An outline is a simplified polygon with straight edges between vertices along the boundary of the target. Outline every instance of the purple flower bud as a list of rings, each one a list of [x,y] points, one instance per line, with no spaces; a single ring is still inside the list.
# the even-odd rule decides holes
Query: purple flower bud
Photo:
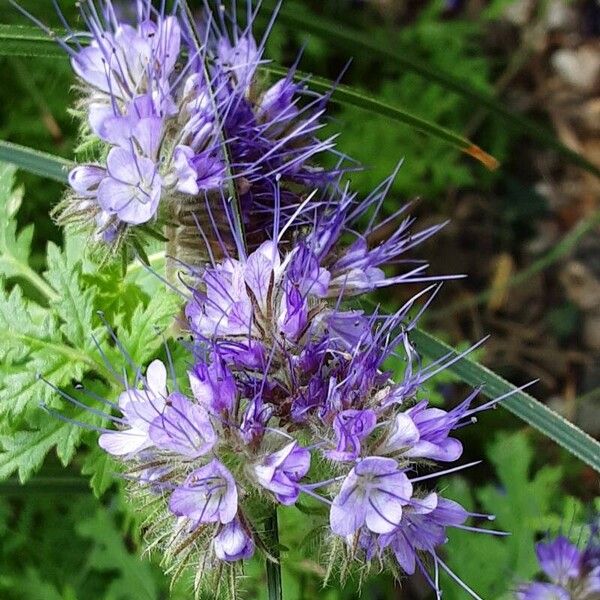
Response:
[[[428,408],[428,401],[423,401],[405,412],[398,413],[393,421],[391,429],[381,449],[382,453],[401,453],[408,457],[417,458],[427,458],[447,462],[455,461],[461,456],[463,448],[461,442],[448,436],[457,423],[457,413],[444,411],[436,408]]]
[[[308,304],[305,296],[303,296],[299,289],[292,284],[288,282],[285,287],[284,296],[281,301],[280,311],[278,321],[279,330],[288,338],[292,340],[297,339],[306,327],[308,320]]]
[[[228,413],[233,409],[237,395],[237,391],[234,378],[221,358],[215,356],[212,363],[208,365],[199,361],[188,374],[193,395],[200,404],[211,414],[220,415]]]
[[[255,545],[253,540],[241,523],[237,517],[222,527],[214,539],[213,544],[216,556],[221,560],[228,562],[233,562],[251,558],[255,550]]]
[[[337,440],[337,446],[335,450],[326,451],[325,454],[328,458],[338,461],[354,461],[359,456],[361,447],[361,441],[369,435],[375,427],[378,418],[372,409],[358,410],[351,409],[343,411],[336,416],[333,423],[333,427]]]
[[[248,404],[244,412],[240,428],[240,433],[243,440],[248,444],[255,444],[262,439],[265,431],[265,427],[273,413],[272,407],[265,404],[260,396],[255,396]]]
[[[259,56],[255,41],[251,35],[246,35],[240,37],[233,46],[227,38],[220,38],[218,46],[218,55],[221,65],[228,71],[232,73],[240,88],[245,91],[250,84],[259,61]]]
[[[179,487],[174,490],[169,501],[169,508],[175,515],[187,517],[198,524],[217,522],[224,524],[228,523],[234,519],[238,509],[238,494],[234,479],[228,469],[215,458],[208,464],[192,472]]]
[[[340,492],[334,499],[330,512],[330,525],[333,532],[342,536],[353,535],[364,523],[372,533],[389,533],[395,529],[402,519],[403,507],[410,502],[412,494],[412,486],[405,473],[399,470],[395,460],[379,457],[369,457],[360,461],[350,472],[343,482]]]
[[[286,127],[288,122],[298,114],[298,109],[294,102],[295,95],[298,90],[298,85],[293,82],[290,77],[278,81],[265,92],[260,100],[258,107],[258,118],[264,122],[271,122],[270,130],[270,134],[273,135],[281,131]]]
[[[85,197],[95,197],[98,186],[103,178],[106,176],[106,171],[104,168],[92,165],[77,166],[69,172],[69,184],[78,195]]]
[[[191,195],[196,195],[199,191],[199,187],[197,181],[197,174],[192,165],[191,160],[194,156],[193,150],[187,146],[180,145],[175,148],[173,156],[173,166],[176,179],[176,189],[181,192]]]
[[[321,267],[316,256],[308,247],[305,243],[301,243],[296,246],[295,251],[292,256],[291,261],[286,273],[288,279],[305,297],[310,295],[322,298],[326,296],[330,279],[330,274],[328,270]]]
[[[254,466],[254,472],[260,485],[274,493],[278,501],[285,505],[295,504],[300,492],[300,487],[298,483],[307,473],[310,467],[310,452],[298,446],[296,442],[292,442],[280,450],[264,458],[260,464]]]

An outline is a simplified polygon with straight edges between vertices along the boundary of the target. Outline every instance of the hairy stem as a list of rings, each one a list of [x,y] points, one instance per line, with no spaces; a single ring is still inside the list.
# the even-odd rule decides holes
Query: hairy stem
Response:
[[[271,553],[278,562],[275,562],[267,557],[266,562],[267,585],[268,597],[269,600],[282,600],[281,566],[279,560],[279,537],[278,528],[277,509],[274,508],[271,515],[267,519],[265,525],[265,535]]]

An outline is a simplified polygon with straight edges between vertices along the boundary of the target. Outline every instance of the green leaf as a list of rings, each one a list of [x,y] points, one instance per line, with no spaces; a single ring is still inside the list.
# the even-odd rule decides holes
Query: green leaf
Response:
[[[63,322],[61,330],[72,345],[82,348],[91,348],[93,344],[92,335],[94,333],[92,329],[95,288],[90,286],[83,286],[81,281],[82,275],[82,269],[80,261],[72,262],[65,252],[61,251],[54,243],[48,243],[47,258],[48,270],[45,274],[46,278],[56,290],[61,290],[60,299],[53,301],[52,305],[58,316]]]
[[[83,475],[91,475],[90,483],[95,496],[99,498],[110,486],[114,481],[114,475],[118,470],[117,463],[112,459],[110,455],[96,445],[87,456],[82,468]]]
[[[487,368],[464,356],[448,368],[462,380],[472,386],[483,385],[482,393],[489,398],[495,398],[514,390],[512,395],[501,402],[501,406],[505,408],[576,456],[600,473],[600,443],[571,423],[525,392],[516,390],[514,386]],[[422,330],[414,329],[412,336],[418,351],[424,355],[435,360],[447,355],[455,358],[459,354],[448,345]]]
[[[461,96],[471,103],[484,107],[500,117],[519,132],[524,133],[544,146],[554,149],[568,160],[600,178],[600,167],[592,163],[580,154],[561,143],[553,134],[532,121],[508,108],[505,104],[486,93],[471,86],[460,79],[420,61],[407,53],[405,47],[399,52],[391,42],[385,46],[373,40],[373,36],[329,20],[320,15],[304,15],[292,6],[284,4],[279,11],[278,20],[291,27],[314,35],[331,43],[335,43],[358,57],[364,54],[370,55],[382,60],[387,64],[394,64],[404,71],[410,71]],[[264,2],[265,8],[272,9],[276,5],[272,2]]]
[[[163,345],[164,339],[161,334],[164,329],[173,322],[174,317],[180,307],[180,299],[174,294],[164,293],[153,295],[147,307],[139,304],[134,313],[129,327],[124,327],[119,330],[119,339],[134,361],[139,365],[145,365],[148,360],[154,356],[159,348]]]
[[[41,427],[35,430],[16,431],[10,434],[0,435],[0,480],[10,477],[16,471],[22,484],[33,475],[41,466],[47,454],[55,447],[64,465],[68,463],[82,434],[82,429],[75,425],[68,425],[57,419],[47,417]],[[80,411],[77,416],[85,419],[86,411]]]
[[[25,25],[0,24],[0,55],[11,56],[37,57],[44,56],[64,57],[65,53],[63,49],[45,33],[35,26]]]
[[[495,485],[489,485],[479,490],[477,496],[485,509],[496,516],[497,524],[507,531],[518,533],[506,540],[510,558],[509,571],[527,578],[537,572],[537,562],[534,551],[535,533],[542,516],[549,512],[561,480],[562,474],[561,468],[546,466],[540,469],[530,479],[530,473],[534,456],[534,452],[524,433],[516,433],[511,435],[498,435],[493,443],[489,445],[487,452],[488,459],[494,464],[502,487]]]
[[[502,598],[519,583],[531,579],[538,570],[534,547],[537,535],[548,532],[547,521],[559,517],[552,511],[562,506],[561,488],[562,468],[545,466],[532,474],[534,451],[527,435],[522,432],[510,434],[502,431],[486,449],[487,458],[494,466],[498,480],[477,489],[461,478],[453,478],[443,496],[457,501],[469,510],[476,511],[482,507],[484,513],[495,515],[493,529],[508,532],[510,536],[502,537],[448,529],[449,541],[447,551],[448,562],[452,569],[483,598]],[[452,600],[462,600],[465,593],[445,576],[444,596]],[[480,507],[476,507],[475,498],[479,501]],[[568,521],[570,529],[573,524],[572,519]]]
[[[87,365],[87,357],[76,350],[63,343],[57,330],[56,320],[47,316],[40,322],[33,316],[30,302],[25,299],[19,287],[15,286],[9,295],[0,290],[0,326],[4,332],[0,341],[0,356],[3,360],[2,367],[2,384],[0,390],[0,415],[13,418],[22,418],[38,411],[40,402],[50,402],[55,398],[52,389],[40,380],[40,376],[56,385],[65,385],[74,377],[81,377]]]
[[[63,183],[68,182],[68,171],[74,165],[70,161],[50,154],[5,141],[0,141],[0,161],[7,162],[12,164],[28,172]]]
[[[15,216],[22,202],[23,189],[14,189],[16,166],[0,163],[0,274],[9,277],[20,277],[26,279],[32,284],[45,296],[51,298],[56,297],[56,293],[29,265],[30,250],[33,233],[33,223],[18,232]]]

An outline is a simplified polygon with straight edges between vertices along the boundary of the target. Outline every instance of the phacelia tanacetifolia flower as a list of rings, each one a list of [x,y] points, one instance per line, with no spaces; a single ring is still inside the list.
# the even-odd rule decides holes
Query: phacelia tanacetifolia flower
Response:
[[[295,83],[293,69],[283,78],[270,84],[260,71],[266,37],[256,43],[249,27],[238,25],[230,14],[227,28],[218,7],[213,14],[208,4],[195,17],[179,2],[170,13],[148,0],[137,1],[133,20],[121,19],[111,0],[77,3],[86,32],[68,32],[69,43],[58,40],[70,57],[80,95],[76,112],[85,124],[81,148],[86,162],[75,167],[70,174],[71,190],[56,212],[60,221],[90,231],[93,222],[96,241],[113,250],[130,236],[139,243],[146,229],[159,228],[188,263],[200,262],[199,252],[188,251],[190,243],[198,239],[196,223],[209,224],[222,197],[236,204],[250,242],[256,237],[262,238],[265,220],[272,216],[274,187],[278,187],[282,214],[290,216],[306,194],[332,180],[332,173],[313,164],[314,156],[333,147],[332,140],[321,141],[316,137],[325,103],[323,97],[305,95],[303,84]],[[229,227],[220,222],[223,237]],[[250,19],[256,15],[248,4]]]

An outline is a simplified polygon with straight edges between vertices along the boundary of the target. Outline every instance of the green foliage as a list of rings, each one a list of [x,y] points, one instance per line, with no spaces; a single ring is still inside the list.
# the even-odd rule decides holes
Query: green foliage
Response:
[[[14,168],[0,164],[0,247],[3,251],[0,272],[6,278],[0,291],[0,325],[4,332],[0,342],[1,375],[0,398],[0,480],[16,472],[24,482],[41,466],[48,453],[54,449],[64,466],[71,461],[78,446],[88,439],[83,428],[50,416],[41,410],[41,404],[59,412],[71,419],[92,426],[102,425],[101,418],[84,409],[70,405],[55,390],[56,386],[88,403],[73,386],[78,381],[102,396],[114,396],[116,380],[105,360],[120,363],[121,358],[97,313],[108,306],[110,322],[122,338],[133,361],[142,366],[156,353],[163,343],[160,333],[171,321],[176,311],[177,299],[167,293],[150,296],[122,276],[119,268],[107,269],[98,275],[96,266],[89,263],[84,253],[85,238],[68,238],[62,250],[50,241],[45,259],[48,269],[41,277],[29,265],[33,225],[19,231],[15,220],[23,192],[14,189]],[[94,474],[92,482],[97,494],[110,485],[109,464],[104,456],[93,452],[86,457],[85,471]]]
[[[464,160],[462,154],[437,139],[421,137],[409,127],[379,116],[366,118],[356,108],[344,107],[338,116],[344,125],[339,144],[346,152],[366,165],[366,170],[354,176],[353,185],[366,194],[391,173],[401,159],[408,158],[401,167],[392,189],[400,194],[412,196],[421,195],[433,200],[449,187],[468,186],[474,181],[475,172],[481,177],[483,170],[470,161]],[[439,6],[432,4],[412,24],[393,32],[384,27],[371,27],[368,34],[372,42],[384,47],[409,48],[412,55],[439,71],[451,73],[476,89],[491,92],[491,71],[489,63],[479,50],[479,37],[484,34],[482,24],[443,20]],[[454,131],[463,132],[473,115],[472,104],[413,73],[396,69],[392,63],[372,60],[360,56],[361,62],[353,67],[349,76],[357,76],[361,82],[367,82],[376,89],[380,98],[392,105],[408,107],[416,114]],[[498,126],[490,137],[494,145],[485,149],[501,160],[506,151],[507,133]]]
[[[157,567],[139,558],[136,544],[123,531],[121,514],[113,508],[105,508],[88,494],[74,493],[65,494],[56,486],[43,493],[36,492],[25,486],[21,495],[2,494],[0,504],[0,597],[6,600],[104,600],[157,600],[164,597],[168,583]],[[170,598],[182,600],[188,597],[184,590],[175,591]]]
[[[485,485],[476,490],[463,479],[455,478],[444,493],[471,510],[478,510],[495,515],[494,528],[509,533],[507,538],[454,530],[449,533],[449,543],[446,554],[449,566],[482,597],[487,599],[510,598],[510,592],[520,582],[531,580],[539,570],[533,545],[542,536],[549,533],[553,535],[561,531],[571,531],[577,536],[587,515],[578,501],[567,498],[560,489],[564,474],[562,467],[544,466],[533,472],[535,457],[531,439],[523,432],[509,434],[499,433],[487,449],[488,460],[495,468],[497,483]],[[444,596],[454,600],[462,600],[464,592],[445,576]]]

